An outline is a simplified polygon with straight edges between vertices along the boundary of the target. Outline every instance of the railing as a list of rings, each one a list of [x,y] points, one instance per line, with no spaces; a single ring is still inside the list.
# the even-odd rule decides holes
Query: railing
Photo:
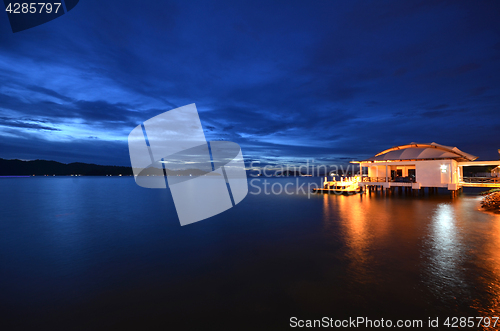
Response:
[[[392,182],[397,182],[410,183],[414,183],[416,179],[415,177],[397,177],[393,180],[389,180]]]
[[[491,183],[500,184],[500,178],[498,177],[463,177],[462,180],[462,182],[467,183]]]
[[[414,183],[415,181],[415,177],[397,177],[394,179],[390,178],[392,177],[387,177],[387,181],[390,182],[397,182],[410,183]],[[362,180],[364,182],[386,182],[386,177],[363,177]]]
[[[386,177],[363,177],[363,182],[386,182]],[[390,181],[390,178],[387,179]]]

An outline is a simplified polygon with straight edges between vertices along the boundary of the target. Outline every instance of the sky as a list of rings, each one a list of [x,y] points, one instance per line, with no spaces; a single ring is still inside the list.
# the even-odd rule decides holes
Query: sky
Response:
[[[364,159],[393,146],[416,142],[455,146],[484,160],[498,160],[500,116],[500,1],[179,1],[81,0],[74,9],[53,21],[18,33],[12,33],[6,13],[0,15],[0,158],[35,159],[131,166],[126,139],[133,128],[155,115],[192,103],[196,104],[207,140],[232,140],[240,145],[247,164],[302,164],[308,161],[318,164],[340,164]]]

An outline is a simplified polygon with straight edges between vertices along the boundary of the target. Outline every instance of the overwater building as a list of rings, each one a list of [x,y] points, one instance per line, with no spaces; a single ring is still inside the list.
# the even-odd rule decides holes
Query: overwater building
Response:
[[[466,186],[489,187],[500,187],[500,177],[464,177],[464,167],[475,166],[500,166],[500,160],[494,161],[476,161],[476,156],[466,153],[455,147],[441,145],[433,142],[425,144],[415,143],[393,147],[383,151],[368,159],[361,161],[352,161],[359,164],[361,177],[359,184],[362,188],[373,188],[390,189],[396,187],[404,187],[418,190],[424,188],[445,188],[454,192]]]

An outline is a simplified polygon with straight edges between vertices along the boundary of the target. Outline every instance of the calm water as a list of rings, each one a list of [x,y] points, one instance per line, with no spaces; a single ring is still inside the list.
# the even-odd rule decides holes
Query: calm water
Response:
[[[254,182],[246,199],[227,212],[188,226],[180,227],[169,190],[140,189],[130,177],[35,177],[35,178],[0,178],[0,318],[2,330],[49,329],[55,330],[164,329],[289,329],[289,318],[312,319],[326,316],[338,319],[361,316],[377,319],[418,319],[500,315],[500,216],[479,211],[479,196],[471,194],[452,200],[446,195],[416,198],[404,197],[313,195],[290,189],[294,195],[253,194],[263,183]],[[270,184],[296,183],[296,178],[267,179]],[[299,183],[320,182],[318,178],[301,178]]]

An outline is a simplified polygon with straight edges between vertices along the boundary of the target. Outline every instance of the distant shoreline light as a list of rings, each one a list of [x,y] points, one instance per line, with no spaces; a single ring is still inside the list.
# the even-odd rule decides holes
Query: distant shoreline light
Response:
[[[30,177],[32,176],[0,176],[0,178],[19,178]]]

